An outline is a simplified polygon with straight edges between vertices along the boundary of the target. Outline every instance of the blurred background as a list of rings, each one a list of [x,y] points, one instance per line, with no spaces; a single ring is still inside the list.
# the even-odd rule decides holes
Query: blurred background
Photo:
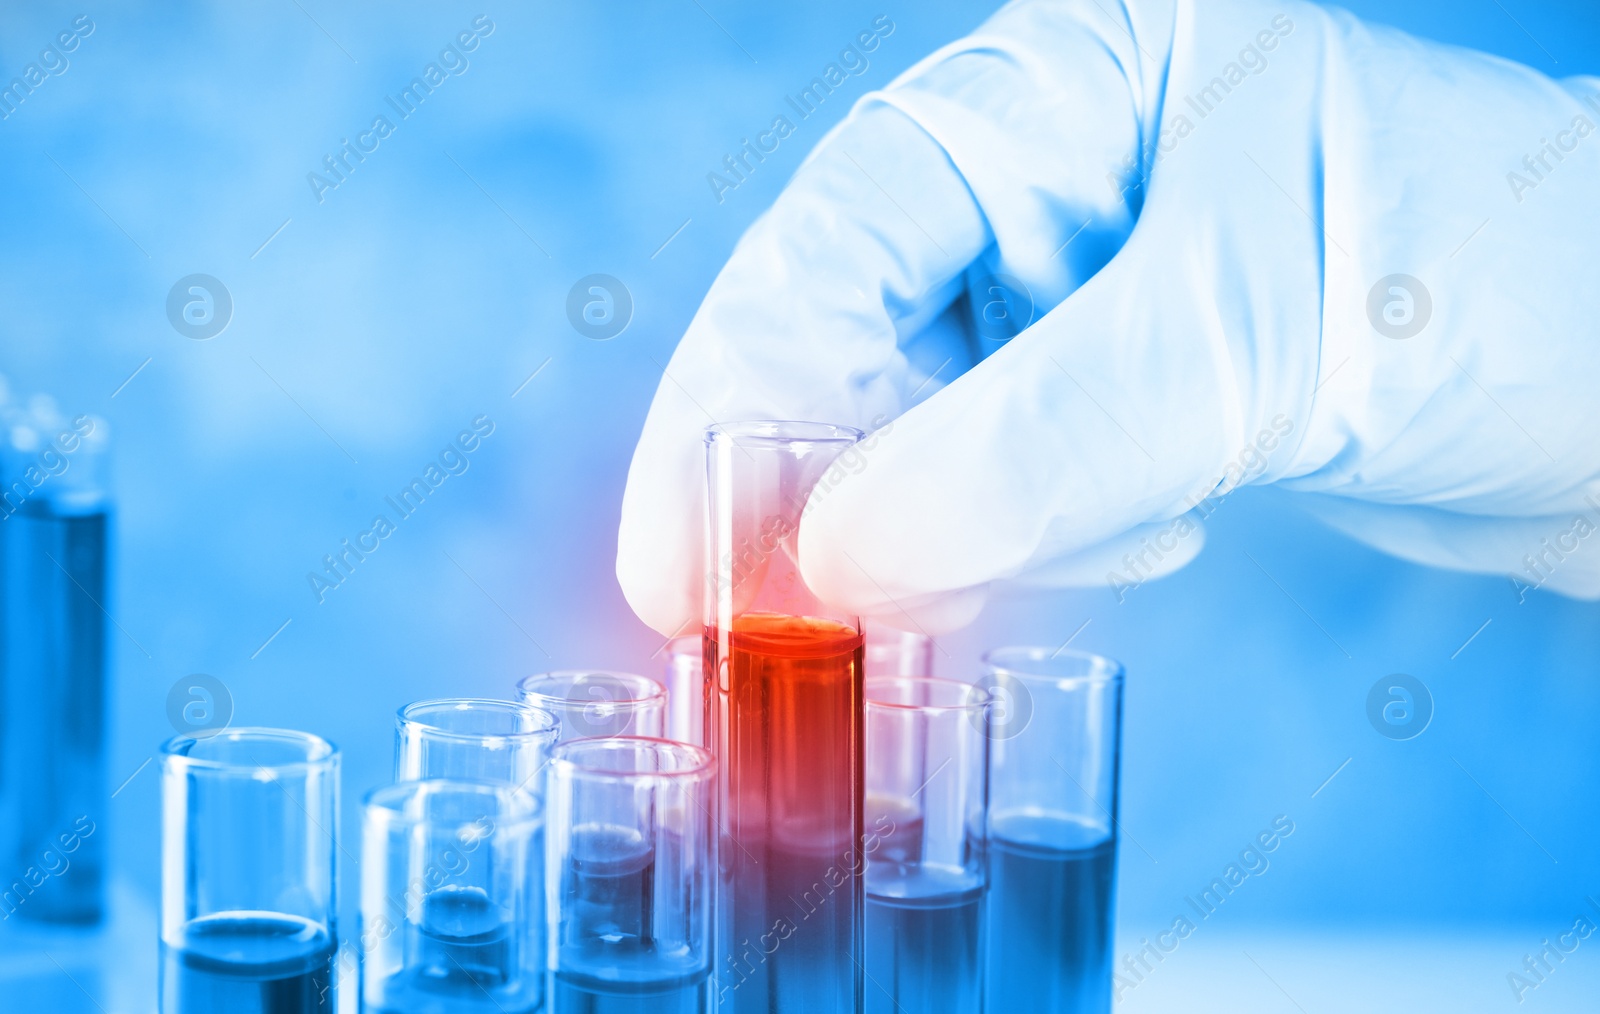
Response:
[[[612,575],[619,502],[631,450],[667,357],[734,242],[848,105],[939,45],[975,28],[996,5],[980,2],[750,4],[719,0],[490,6],[256,0],[229,3],[9,4],[0,9],[0,83],[21,74],[64,31],[79,45],[0,122],[0,363],[17,397],[48,391],[66,414],[103,417],[114,442],[107,798],[92,816],[110,857],[113,925],[82,945],[66,934],[0,923],[0,992],[45,1000],[47,1010],[153,1010],[159,839],[156,746],[173,733],[168,693],[191,673],[221,680],[236,725],[285,725],[324,734],[344,749],[343,837],[354,853],[360,795],[390,778],[394,709],[414,698],[510,694],[521,675],[583,664],[657,673],[663,640],[632,617]],[[1120,1010],[1592,1010],[1600,990],[1600,935],[1584,943],[1520,1001],[1506,977],[1581,916],[1600,922],[1599,606],[1515,591],[1509,579],[1433,572],[1388,559],[1317,526],[1275,491],[1242,490],[1215,511],[1206,552],[1186,571],[1118,598],[1109,590],[998,596],[974,627],[939,641],[937,671],[972,678],[980,650],[1003,642],[1066,643],[1122,658],[1128,668],[1118,920],[1119,955],[1140,950],[1280,814],[1295,827],[1263,871],[1120,1000]],[[1591,0],[1362,0],[1355,13],[1440,40],[1491,51],[1559,76],[1600,71],[1600,25]],[[718,199],[706,179],[879,14],[895,24],[869,61],[740,186]],[[396,531],[330,589],[324,567],[473,422],[493,431]],[[609,338],[583,334],[568,315],[568,290],[597,272],[617,279],[632,301],[626,329]],[[1420,734],[1397,741],[1368,718],[1368,691],[1395,673],[1419,679],[1431,714]],[[220,334],[191,338],[169,317],[169,292],[194,273],[227,319]],[[401,91],[465,31],[478,45],[407,117]],[[346,931],[355,927],[356,869],[346,865],[341,890]],[[378,147],[330,173],[346,142]]]

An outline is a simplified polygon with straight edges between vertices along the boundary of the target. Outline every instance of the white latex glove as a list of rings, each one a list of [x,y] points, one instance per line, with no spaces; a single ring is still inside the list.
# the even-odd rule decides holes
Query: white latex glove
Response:
[[[622,510],[617,576],[636,613],[666,634],[700,618],[704,427],[715,421],[792,417],[882,427],[859,469],[815,499],[798,543],[805,577],[825,600],[900,624],[950,627],[971,617],[990,582],[1010,578],[1123,585],[1178,567],[1200,549],[1194,506],[1243,482],[1276,483],[1325,495],[1305,498],[1330,522],[1390,552],[1437,565],[1520,575],[1543,541],[1580,548],[1547,561],[1546,588],[1600,596],[1600,548],[1570,536],[1580,512],[1600,528],[1599,400],[1600,79],[1557,82],[1502,59],[1420,41],[1310,4],[1205,0],[1041,1],[1009,5],[976,34],[934,54],[860,105],[816,150],[772,208],[742,239],[665,370],[632,464]],[[1034,302],[1031,327],[1003,343],[972,307],[1028,316],[991,295],[990,270],[1021,280]]]

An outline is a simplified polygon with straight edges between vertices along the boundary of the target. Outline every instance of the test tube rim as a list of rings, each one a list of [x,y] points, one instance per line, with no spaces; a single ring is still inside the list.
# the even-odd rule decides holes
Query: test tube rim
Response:
[[[424,824],[443,826],[450,822],[411,815],[401,808],[389,805],[388,796],[402,801],[415,798],[419,792],[445,789],[493,796],[523,809],[503,817],[495,816],[495,830],[505,828],[510,831],[540,827],[544,817],[544,805],[536,795],[519,786],[506,783],[450,778],[433,778],[397,782],[372,788],[362,796],[361,811],[363,821],[381,821],[385,828],[414,827]],[[458,822],[464,827],[474,821],[465,820]]]
[[[800,444],[826,445],[830,444],[853,445],[865,437],[865,432],[858,428],[840,424],[802,420],[756,419],[752,420],[716,423],[706,429],[704,440],[708,446],[724,439],[740,446],[770,446],[785,447]]]
[[[570,777],[588,780],[625,782],[656,781],[672,783],[708,780],[716,774],[717,757],[708,749],[692,744],[660,737],[622,736],[598,736],[573,739],[557,744],[552,751],[549,764],[553,774],[557,770]],[[604,744],[617,745],[649,745],[657,749],[666,748],[696,760],[695,766],[671,771],[626,771],[583,766],[570,759],[567,754]]]
[[[1030,682],[1065,688],[1081,685],[1123,684],[1126,670],[1120,662],[1107,656],[1075,649],[1055,649],[1043,646],[1018,645],[996,648],[985,652],[981,658],[986,675],[1002,675]],[[1091,671],[1075,675],[1053,675],[1024,668],[1030,664],[1051,663],[1058,659],[1073,660],[1087,665]],[[1001,661],[1002,656],[1013,656],[1006,661]]]
[[[994,695],[974,684],[944,677],[889,675],[868,677],[863,681],[863,694],[864,706],[868,709],[880,709],[897,712],[912,712],[930,714],[953,713],[975,713],[992,705]],[[907,683],[937,687],[959,688],[974,698],[970,702],[959,704],[911,704],[874,699],[871,692],[874,685]]]
[[[539,710],[540,706],[528,700],[538,693],[528,687],[535,680],[587,676],[601,676],[615,678],[625,681],[638,681],[650,687],[652,691],[647,697],[631,696],[623,700],[601,702],[568,697],[556,698],[539,695],[545,699],[564,703],[605,704],[630,709],[668,698],[668,688],[658,680],[641,674],[619,670],[589,668],[551,670],[530,675],[518,681],[517,690],[524,704]]]
[[[228,728],[202,736],[181,733],[162,743],[160,753],[165,760],[187,769],[198,769],[219,773],[236,773],[254,777],[262,770],[293,773],[336,765],[341,755],[338,746],[332,741],[313,733],[276,727],[242,726]],[[279,764],[237,763],[194,757],[178,749],[221,740],[236,742],[248,736],[259,739],[306,744],[314,751],[308,758]]]
[[[407,703],[396,711],[396,729],[402,731],[408,728],[424,729],[429,737],[467,742],[481,742],[493,740],[535,740],[557,732],[560,726],[559,718],[546,710],[523,700],[516,701],[488,698],[435,698]],[[492,705],[499,709],[525,711],[542,718],[544,724],[540,728],[508,732],[476,733],[453,730],[418,721],[408,714],[412,709],[430,706],[463,704],[476,705]]]

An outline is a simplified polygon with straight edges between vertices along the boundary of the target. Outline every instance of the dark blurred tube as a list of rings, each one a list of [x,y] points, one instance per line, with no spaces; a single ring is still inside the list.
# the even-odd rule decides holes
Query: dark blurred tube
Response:
[[[63,923],[98,923],[104,912],[105,723],[107,542],[109,505],[102,483],[107,424],[91,417],[63,418],[47,398],[37,397],[26,408],[6,412],[0,460],[0,722],[0,920],[16,917]]]

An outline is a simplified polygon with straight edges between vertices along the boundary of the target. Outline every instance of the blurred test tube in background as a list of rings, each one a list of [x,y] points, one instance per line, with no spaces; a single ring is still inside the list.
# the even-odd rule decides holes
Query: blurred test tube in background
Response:
[[[542,878],[536,876],[542,814],[537,798],[507,785],[434,779],[401,783],[370,792],[363,807],[360,941],[363,955],[362,1009],[373,1014],[523,1014],[540,1009],[544,988],[544,958],[538,901]]]
[[[555,748],[548,780],[548,844],[546,874],[552,1014],[702,1014],[710,1010],[716,841],[712,817],[715,760],[701,747],[657,739],[618,737],[569,741]]]
[[[986,984],[989,1011],[1035,1010],[1055,1014],[1104,1014],[1111,1009],[1111,970],[1123,668],[1111,659],[1064,649],[1008,647],[986,653],[981,683],[997,701],[991,716],[990,839],[990,919]]]
[[[668,704],[666,688],[656,680],[630,673],[602,670],[563,670],[538,674],[524,678],[517,684],[522,701],[530,706],[547,712],[558,719],[557,741],[604,736],[633,736],[660,737],[664,734]]]
[[[0,915],[76,924],[97,923],[104,914],[104,833],[94,833],[106,820],[105,746],[107,679],[106,613],[110,500],[104,491],[107,425],[91,415],[66,420],[47,396],[35,396],[25,408],[5,403],[4,382],[0,378],[0,878]]]
[[[280,729],[236,728],[201,737],[180,735],[162,746],[161,1014],[331,1014],[338,1008],[333,964],[338,945],[336,871],[340,756],[334,745],[312,734]]]
[[[664,651],[667,660],[663,670],[663,682],[668,690],[665,738],[681,742],[702,744],[706,708],[704,652],[705,638],[700,634],[671,638]]]
[[[932,675],[933,641],[927,635],[915,632],[906,632],[879,623],[863,622],[866,641],[864,660],[865,675],[869,678],[894,676],[925,677]]]
[[[984,1010],[982,994],[987,881],[985,812],[988,769],[988,693],[972,685],[950,680],[897,676],[866,679],[867,824],[862,851],[866,864],[865,944],[866,1014],[916,1011],[920,1014],[970,1014]]]

